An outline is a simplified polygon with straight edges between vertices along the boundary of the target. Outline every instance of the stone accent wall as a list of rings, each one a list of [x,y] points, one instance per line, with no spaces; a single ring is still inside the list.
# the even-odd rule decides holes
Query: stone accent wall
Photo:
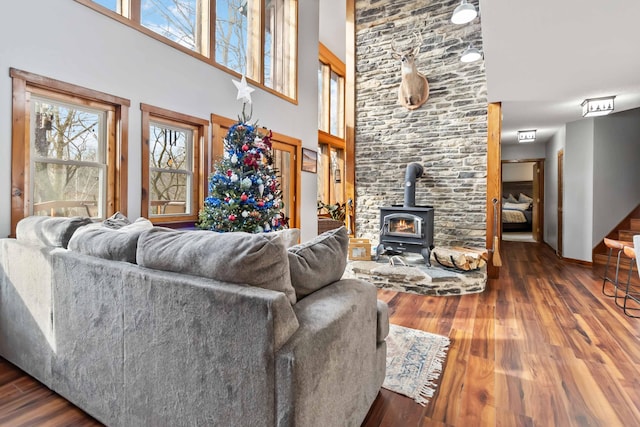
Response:
[[[463,51],[471,44],[482,51],[482,40],[479,16],[471,23],[459,26],[451,23],[450,16],[460,0],[397,0],[391,1],[357,0],[356,8],[356,234],[377,243],[379,236],[379,206],[402,203],[404,191],[403,184],[407,163],[418,162],[424,166],[424,176],[417,181],[416,205],[434,206],[435,212],[435,246],[469,245],[485,247],[485,228],[487,129],[487,104],[484,60],[466,64],[459,60]],[[429,80],[430,92],[428,101],[418,109],[411,111],[398,104],[398,89],[401,80],[400,63],[392,57],[391,42],[394,38],[399,47],[408,45],[414,32],[420,32],[423,43],[416,58],[417,69]],[[479,1],[473,0],[477,9]]]

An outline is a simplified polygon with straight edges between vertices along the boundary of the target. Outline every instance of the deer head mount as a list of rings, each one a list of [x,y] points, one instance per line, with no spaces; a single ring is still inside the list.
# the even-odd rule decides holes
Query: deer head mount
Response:
[[[415,63],[415,58],[420,48],[421,42],[421,38],[414,33],[413,37],[414,39],[413,46],[398,48],[392,39],[392,54],[393,58],[401,62],[401,76],[402,78],[399,89],[398,94],[400,104],[411,110],[417,109],[427,101],[429,94],[429,86],[426,77],[418,72]]]

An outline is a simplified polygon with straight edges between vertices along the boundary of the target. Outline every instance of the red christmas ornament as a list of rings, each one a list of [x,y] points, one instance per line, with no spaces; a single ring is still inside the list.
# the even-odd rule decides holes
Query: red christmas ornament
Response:
[[[230,197],[225,197],[224,201],[227,202],[231,201],[230,200]]]
[[[249,146],[247,144],[243,144],[242,149],[242,150],[246,152],[247,151],[249,150]]]
[[[242,202],[246,202],[248,198],[248,196],[247,195],[243,193],[240,198]]]
[[[264,206],[264,202],[263,201],[259,201],[257,204],[257,206],[262,207]]]
[[[228,217],[228,218],[230,221],[234,221],[236,218],[237,217],[233,214],[230,214]]]
[[[226,173],[228,177],[231,177],[233,173],[232,170],[228,169]]]

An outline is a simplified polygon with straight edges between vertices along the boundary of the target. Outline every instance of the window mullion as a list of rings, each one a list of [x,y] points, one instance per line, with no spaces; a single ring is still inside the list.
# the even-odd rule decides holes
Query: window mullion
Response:
[[[211,43],[210,33],[213,31],[213,22],[211,12],[213,8],[211,5],[212,0],[198,0],[198,12],[196,17],[197,21],[198,30],[197,34],[198,40],[199,52],[204,56],[212,58],[210,49]]]
[[[127,5],[128,7],[127,13],[129,19],[139,25],[141,21],[141,0],[122,0],[123,6]]]
[[[262,34],[264,30],[262,14],[263,5],[263,0],[249,0],[247,3],[248,10],[247,21],[247,29],[246,76],[263,85],[264,80],[262,70],[263,59]]]

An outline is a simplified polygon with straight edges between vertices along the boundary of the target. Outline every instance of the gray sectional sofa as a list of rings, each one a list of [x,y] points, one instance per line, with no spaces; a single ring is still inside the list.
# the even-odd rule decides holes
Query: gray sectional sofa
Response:
[[[84,218],[27,217],[18,224],[16,239],[0,239],[0,355],[108,426],[360,426],[384,379],[388,320],[386,304],[377,301],[375,286],[359,280],[340,280],[346,261],[347,234],[344,228],[330,231],[309,242],[287,248],[284,237],[275,233],[260,235],[168,230],[140,221],[117,228],[108,228]]]

